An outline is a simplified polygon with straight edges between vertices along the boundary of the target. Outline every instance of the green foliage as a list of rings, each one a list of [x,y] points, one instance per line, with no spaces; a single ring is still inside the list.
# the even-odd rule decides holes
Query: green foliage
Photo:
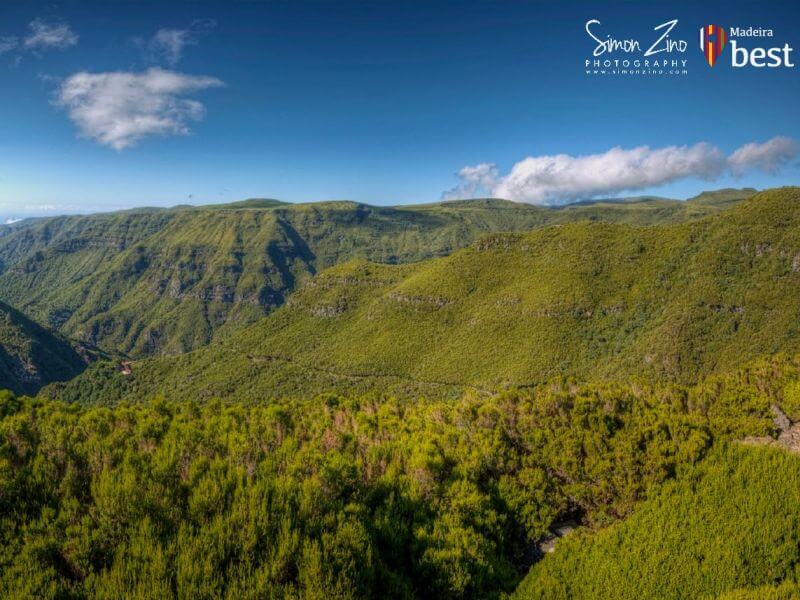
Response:
[[[787,581],[777,586],[772,586],[768,585],[755,588],[746,588],[736,590],[722,594],[717,598],[720,600],[794,600],[800,596],[800,585],[794,582]]]
[[[783,396],[784,400],[782,406],[783,410],[792,422],[800,421],[800,382],[796,381],[790,381],[783,390]]]
[[[99,381],[97,396],[130,400],[164,392],[178,398],[260,398],[334,391],[350,394],[371,391],[407,396],[454,397],[466,390],[488,391],[534,385],[565,373],[582,380],[636,378],[652,381],[696,382],[711,373],[725,372],[767,354],[800,352],[800,330],[796,317],[800,309],[800,189],[790,188],[762,193],[714,217],[688,224],[655,227],[578,223],[514,234],[494,234],[449,256],[407,265],[383,265],[360,261],[338,265],[309,280],[281,308],[244,331],[217,344],[180,357],[149,360],[135,364],[133,377]],[[67,389],[64,398],[78,397]]]
[[[36,393],[42,385],[55,381],[64,381],[74,377],[85,368],[86,362],[69,342],[34,323],[19,312],[0,302],[0,389],[10,389],[19,393]]]
[[[255,321],[283,303],[287,295],[318,271],[349,260],[361,259],[390,264],[406,263],[449,254],[490,232],[526,230],[551,223],[586,220],[641,223],[672,222],[693,219],[720,211],[721,201],[700,204],[659,199],[627,203],[584,204],[556,210],[496,200],[486,200],[391,208],[341,202],[292,205],[270,200],[253,200],[213,207],[180,207],[169,210],[145,209],[108,214],[27,221],[0,231],[0,298],[16,306],[34,319],[67,335],[113,353],[122,352],[137,356],[177,353],[206,345],[215,335],[225,336]],[[723,195],[727,200],[747,197],[753,190],[727,190]]]
[[[753,190],[720,190],[682,203],[656,198],[601,201],[551,210],[490,199],[401,208],[378,208],[344,202],[291,205],[259,198],[229,205],[28,221],[0,232],[0,293],[59,330],[138,356],[194,352],[143,359],[128,374],[115,362],[99,362],[68,383],[53,384],[35,400],[0,391],[0,597],[85,598],[503,598],[517,588],[517,598],[794,598],[800,569],[800,459],[775,449],[745,448],[730,440],[777,435],[772,406],[800,420],[800,297],[800,190],[786,187],[739,202]],[[72,376],[67,344],[4,305],[0,307],[0,384],[6,385],[10,352],[46,382]],[[573,519],[583,525],[532,568],[555,525]]]
[[[537,544],[556,520],[576,517],[595,527],[620,519],[674,473],[703,459],[715,437],[763,435],[772,431],[770,404],[781,401],[757,375],[767,368],[757,368],[693,389],[610,384],[595,385],[555,382],[524,392],[510,392],[486,398],[471,393],[455,401],[334,396],[254,404],[156,400],[107,408],[2,395],[0,404],[0,597],[265,598],[492,598],[511,591],[535,556]],[[743,401],[750,408],[744,417],[734,410]]]
[[[776,449],[724,446],[717,449],[698,466],[680,466],[677,480],[665,484],[661,492],[650,498],[626,520],[598,533],[576,532],[559,541],[554,552],[534,567],[514,596],[519,599],[556,598],[658,599],[714,597],[720,594],[727,600],[751,598],[796,598],[798,593],[797,580],[800,569],[800,457]],[[788,582],[776,588],[771,586],[784,580]]]

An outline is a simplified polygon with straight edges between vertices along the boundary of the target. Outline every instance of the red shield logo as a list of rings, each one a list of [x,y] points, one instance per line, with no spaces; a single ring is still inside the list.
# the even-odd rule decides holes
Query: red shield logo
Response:
[[[728,36],[724,28],[717,25],[708,25],[701,28],[699,32],[699,36],[700,48],[703,53],[708,64],[713,67],[726,45]]]

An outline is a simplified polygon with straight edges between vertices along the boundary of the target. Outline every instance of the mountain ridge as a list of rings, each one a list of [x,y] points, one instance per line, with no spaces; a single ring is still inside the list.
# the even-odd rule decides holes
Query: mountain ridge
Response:
[[[260,319],[282,303],[297,286],[320,270],[349,260],[362,259],[388,264],[405,263],[446,255],[491,232],[529,230],[552,223],[585,220],[645,223],[691,220],[720,211],[712,202],[705,207],[678,201],[668,205],[587,206],[556,210],[504,201],[467,201],[405,207],[376,207],[346,202],[293,205],[257,200],[256,206],[210,207],[134,211],[33,221],[0,238],[0,298],[63,334],[109,351],[126,353],[136,357],[163,354],[173,355],[199,347]],[[730,193],[748,195],[748,190]]]
[[[634,376],[652,380],[687,382],[768,354],[800,351],[800,332],[795,323],[800,307],[800,188],[786,188],[762,193],[725,212],[697,221],[674,225],[643,226],[609,223],[566,223],[525,232],[492,234],[448,256],[411,264],[390,265],[359,261],[339,264],[305,281],[280,310],[221,343],[183,356],[137,362],[122,395],[145,397],[164,391],[159,381],[170,381],[170,392],[188,397],[240,397],[252,399],[338,390],[343,393],[458,394],[466,388],[491,390],[532,385],[564,374],[581,379],[611,379]]]
[[[428,202],[382,205],[347,199],[313,200],[298,202],[291,202],[273,198],[249,198],[221,203],[195,204],[179,204],[171,206],[140,206],[118,210],[36,217],[26,217],[12,223],[0,223],[0,230],[17,226],[24,226],[36,221],[44,221],[74,217],[95,217],[111,215],[159,212],[175,212],[187,210],[268,210],[279,208],[344,205],[359,206],[376,209],[406,209],[410,210],[430,208],[490,204],[530,207],[552,210],[597,205],[616,204],[620,205],[653,202],[681,203],[692,202],[704,199],[706,204],[736,202],[757,193],[757,188],[723,188],[703,191],[694,196],[682,199],[652,195],[630,196],[585,199],[558,205],[538,205],[494,197],[439,200],[435,202]]]

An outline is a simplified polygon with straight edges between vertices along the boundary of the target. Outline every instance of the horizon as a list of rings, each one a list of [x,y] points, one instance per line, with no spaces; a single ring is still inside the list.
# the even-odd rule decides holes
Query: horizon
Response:
[[[160,206],[145,204],[117,209],[86,212],[68,212],[43,215],[37,214],[18,216],[0,213],[0,226],[13,225],[34,219],[56,218],[71,216],[86,216],[144,210],[176,210],[183,209],[222,208],[249,202],[275,202],[285,206],[301,206],[336,203],[348,203],[375,208],[405,208],[422,207],[461,202],[507,202],[515,204],[526,205],[544,209],[555,210],[581,205],[589,205],[597,203],[624,203],[654,200],[677,202],[688,202],[704,194],[725,191],[739,191],[752,190],[756,194],[773,188],[754,188],[749,186],[735,187],[707,188],[684,198],[669,197],[656,194],[641,194],[626,196],[589,198],[556,205],[536,205],[529,203],[494,197],[479,197],[450,199],[444,198],[433,201],[402,204],[382,205],[348,199],[333,199],[298,201],[294,202],[268,197],[256,197],[237,199],[225,202],[192,204],[184,203]],[[788,185],[774,187],[798,187],[789,183]]]

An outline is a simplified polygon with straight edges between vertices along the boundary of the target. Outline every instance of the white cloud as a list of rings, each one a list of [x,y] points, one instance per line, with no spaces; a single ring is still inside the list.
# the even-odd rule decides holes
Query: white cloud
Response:
[[[23,41],[23,45],[26,50],[39,51],[53,48],[56,49],[64,49],[76,45],[78,41],[79,36],[73,32],[69,25],[65,23],[49,23],[40,19],[36,19],[29,24],[30,33]]]
[[[460,180],[460,184],[442,195],[444,199],[470,198],[480,195],[481,191],[493,189],[498,179],[499,175],[496,165],[488,163],[483,163],[478,165],[463,167],[457,174]]]
[[[18,39],[15,37],[0,37],[0,55],[10,52],[16,49],[18,45]]]
[[[216,26],[216,22],[209,19],[195,20],[187,29],[175,29],[165,28],[159,29],[149,41],[137,40],[138,44],[145,47],[152,62],[159,62],[163,61],[170,66],[174,67],[179,63],[187,46],[197,45],[200,37]]]
[[[40,19],[36,19],[28,24],[29,34],[22,39],[15,36],[0,37],[0,55],[14,52],[10,65],[14,67],[19,66],[25,53],[29,52],[40,56],[44,51],[52,49],[65,49],[77,44],[79,37],[68,24],[61,22],[50,22]]]
[[[798,143],[787,137],[776,137],[764,143],[749,143],[739,148],[730,156],[728,161],[734,174],[738,175],[750,168],[757,168],[769,173],[775,173],[783,166],[795,158],[798,154]]]
[[[160,56],[161,54],[169,65],[174,66],[180,61],[184,47],[197,42],[190,37],[188,30],[160,29],[154,36],[150,43],[151,46]]]
[[[22,220],[21,218],[16,218],[12,217],[5,220],[5,225],[10,225],[18,222]]]
[[[725,173],[741,174],[749,168],[772,172],[798,155],[798,147],[792,139],[778,137],[761,144],[752,143],[741,147],[728,157],[718,148],[704,142],[689,146],[671,146],[655,149],[645,146],[628,149],[616,147],[603,153],[581,156],[563,154],[528,157],[515,164],[507,175],[500,176],[495,165],[485,163],[459,171],[459,185],[443,194],[444,198],[465,198],[485,195],[541,205],[558,205],[599,196],[646,189],[690,177],[713,180]]]
[[[661,185],[684,177],[695,176],[711,179],[719,175],[725,167],[724,155],[717,149],[704,142],[693,146],[672,146],[659,149],[653,149],[643,146],[627,150],[617,147],[601,154],[575,157],[563,154],[551,156],[529,157],[515,164],[509,174],[501,179],[494,188],[494,194],[501,197],[539,204],[546,204],[577,200],[582,198]]]
[[[79,72],[66,79],[59,88],[56,103],[67,110],[70,118],[77,126],[81,135],[118,151],[134,145],[144,137],[155,135],[185,135],[190,133],[189,122],[202,119],[205,107],[198,101],[181,97],[193,92],[225,85],[214,77],[189,75],[157,68],[152,68],[140,73],[122,71],[99,73]]]

